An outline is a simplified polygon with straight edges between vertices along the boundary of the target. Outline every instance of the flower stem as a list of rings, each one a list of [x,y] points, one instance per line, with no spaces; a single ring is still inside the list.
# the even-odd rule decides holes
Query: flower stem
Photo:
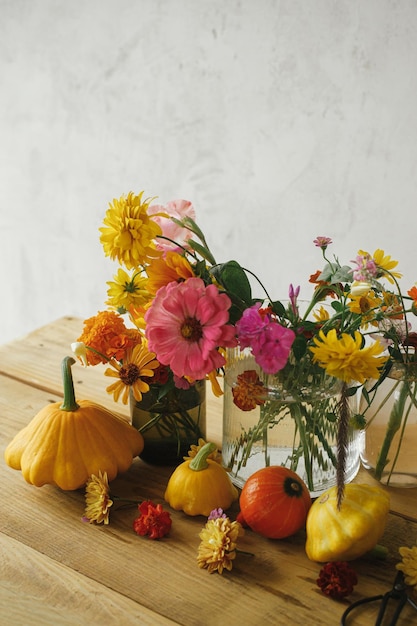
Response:
[[[399,394],[393,405],[390,415],[384,440],[377,458],[375,470],[375,475],[376,479],[380,480],[384,469],[388,462],[388,454],[394,437],[401,425],[406,401],[408,397],[410,390],[408,382],[405,380],[401,383]]]

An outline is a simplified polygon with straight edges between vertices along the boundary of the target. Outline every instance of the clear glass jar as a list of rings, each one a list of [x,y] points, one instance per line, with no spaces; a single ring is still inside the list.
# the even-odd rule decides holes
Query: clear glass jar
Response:
[[[361,450],[360,454],[363,466],[370,472],[372,476],[383,484],[393,487],[417,487],[417,363],[395,363],[391,369],[388,375],[379,385],[374,396],[371,390],[376,381],[370,381],[366,386],[371,399],[370,407],[364,411],[367,403],[364,398],[361,402],[360,409],[365,412],[366,424],[361,443]]]
[[[295,471],[306,483],[312,496],[315,497],[336,483],[338,415],[341,385],[338,380],[327,375],[307,357],[294,368],[286,366],[286,370],[274,376],[265,375],[256,363],[250,351],[228,350],[225,385],[223,420],[223,443],[222,448],[223,464],[230,472],[231,479],[238,487],[242,487],[249,476],[257,470],[270,465],[282,465]],[[264,386],[263,404],[250,410],[242,410],[235,404],[233,392],[239,374],[255,370]],[[360,468],[359,451],[360,431],[349,429],[347,446],[345,480],[351,482]]]

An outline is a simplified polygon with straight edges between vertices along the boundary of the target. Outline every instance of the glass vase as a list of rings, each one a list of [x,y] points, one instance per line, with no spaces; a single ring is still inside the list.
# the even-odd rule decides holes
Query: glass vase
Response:
[[[371,403],[365,413],[366,425],[362,439],[360,456],[364,467],[368,470],[375,479],[388,486],[395,487],[417,487],[417,363],[404,364],[396,362],[391,369],[388,375],[377,387],[375,395],[370,395]],[[369,391],[375,381],[371,381],[367,386]],[[360,408],[363,410],[363,403]]]
[[[336,484],[338,415],[339,415],[341,383],[333,377],[329,377],[306,356],[295,367],[287,365],[285,370],[274,376],[267,376],[256,363],[250,351],[229,350],[227,367],[225,373],[225,387],[223,421],[223,443],[222,448],[223,464],[230,472],[230,476],[235,485],[241,488],[249,476],[259,469],[271,465],[280,465],[292,469],[304,480],[313,498]],[[259,397],[263,403],[250,410],[243,410],[236,405],[233,392],[239,381],[238,376],[249,371],[255,371],[264,387]],[[350,482],[355,476],[360,466],[359,453],[359,431],[349,428],[346,452],[345,482]]]
[[[144,438],[144,448],[139,457],[149,463],[157,465],[178,465],[187,454],[192,444],[197,444],[199,437],[205,438],[206,424],[206,384],[205,380],[198,381],[187,389],[171,388],[166,394],[161,397],[161,385],[150,385],[150,390],[142,396],[140,403],[130,396],[130,410],[132,425],[139,430]]]

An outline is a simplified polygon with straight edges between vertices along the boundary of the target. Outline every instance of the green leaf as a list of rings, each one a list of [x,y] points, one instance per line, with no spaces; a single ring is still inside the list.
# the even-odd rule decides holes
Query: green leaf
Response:
[[[250,307],[252,303],[252,295],[250,283],[245,272],[239,264],[236,261],[232,260],[213,268],[213,272],[212,272],[216,279],[235,303],[236,298]]]
[[[199,254],[211,264],[213,265],[215,264],[215,260],[208,248],[195,241],[191,239],[187,242],[192,249]]]
[[[307,347],[307,343],[306,338],[300,335],[297,335],[294,340],[293,344],[292,345],[292,351],[294,355],[294,357],[298,360],[302,358],[305,355]]]

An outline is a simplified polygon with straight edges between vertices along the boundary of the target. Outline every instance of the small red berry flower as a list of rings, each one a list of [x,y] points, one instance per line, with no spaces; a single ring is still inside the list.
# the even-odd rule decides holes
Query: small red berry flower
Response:
[[[328,563],[320,570],[319,577],[317,580],[317,584],[324,594],[334,599],[341,599],[351,594],[354,587],[358,582],[356,572],[346,563],[348,562],[337,561]]]
[[[168,534],[171,528],[172,522],[169,512],[163,510],[161,503],[156,505],[151,501],[147,500],[138,505],[138,509],[141,514],[133,521],[133,529],[138,535],[143,536],[148,535],[150,539],[158,539]]]

